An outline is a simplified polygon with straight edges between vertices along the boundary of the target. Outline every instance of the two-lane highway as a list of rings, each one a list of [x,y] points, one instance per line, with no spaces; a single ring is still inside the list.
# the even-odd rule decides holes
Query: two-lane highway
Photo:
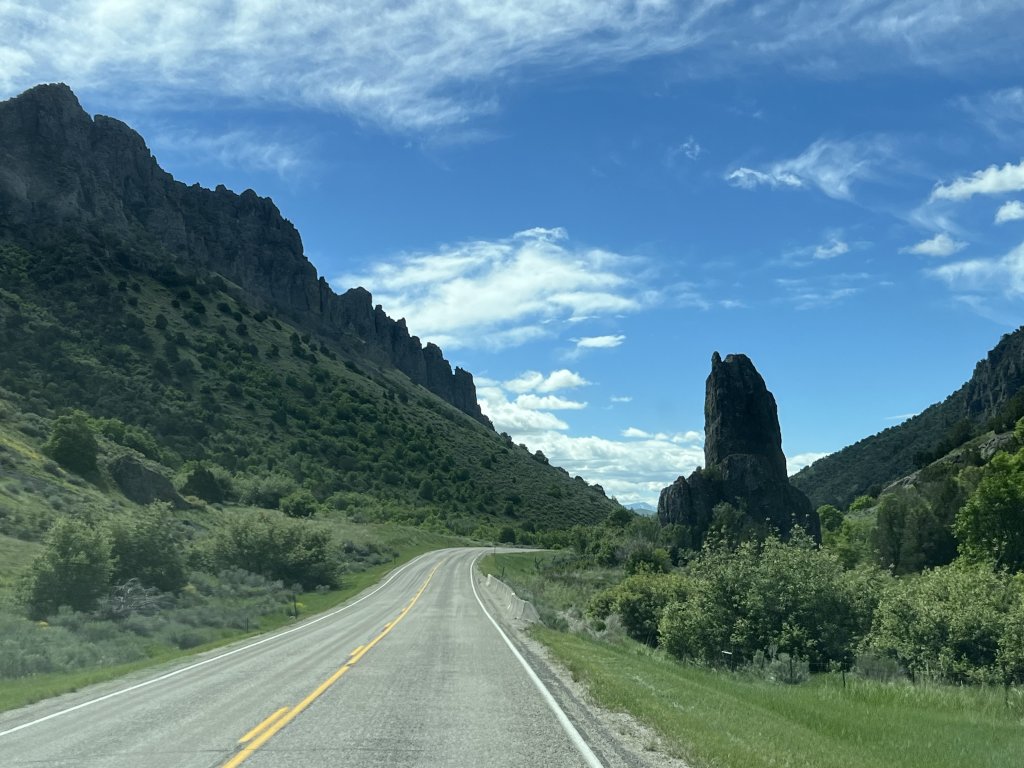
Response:
[[[120,768],[330,766],[594,766],[600,763],[507,643],[480,603],[472,579],[472,563],[482,550],[461,549],[428,553],[393,573],[387,580],[342,608],[240,646],[216,652],[141,680],[84,691],[0,715],[0,763],[4,766],[78,766]]]

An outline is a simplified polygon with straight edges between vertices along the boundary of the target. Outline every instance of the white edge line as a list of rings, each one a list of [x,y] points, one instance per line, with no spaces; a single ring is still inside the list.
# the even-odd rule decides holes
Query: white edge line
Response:
[[[580,753],[590,768],[605,768],[602,764],[537,674],[518,650],[487,609],[480,597],[475,584],[474,573],[475,563],[482,553],[471,561],[469,574],[472,590],[477,601],[484,613],[515,657],[523,667],[545,701],[556,717],[573,744]]]
[[[235,649],[139,683],[81,703],[0,732],[0,738],[13,733],[67,714],[166,680],[195,669],[215,662],[304,629],[347,610],[372,596],[385,587],[401,573],[419,560],[440,550],[434,550],[422,554],[389,574],[387,579],[370,592],[338,609],[309,620],[289,629],[271,634],[265,637]]]

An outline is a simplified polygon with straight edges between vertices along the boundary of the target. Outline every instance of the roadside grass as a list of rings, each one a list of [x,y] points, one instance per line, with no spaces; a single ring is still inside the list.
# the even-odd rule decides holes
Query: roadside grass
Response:
[[[613,644],[536,626],[534,633],[604,707],[628,712],[658,732],[671,753],[700,768],[1016,768],[1024,758],[1024,699],[1021,689],[967,687],[876,682],[824,674],[796,687],[753,679],[742,674],[687,666],[630,640]]]
[[[621,568],[602,568],[581,562],[577,555],[564,551],[546,551],[541,552],[507,553],[487,555],[479,560],[479,568],[485,574],[494,575],[514,589],[518,596],[533,603],[545,624],[554,628],[567,629],[570,621],[582,621],[585,609],[593,596],[605,588],[622,580]]]
[[[300,619],[337,607],[380,580],[392,571],[425,552],[444,547],[466,545],[464,541],[440,534],[397,526],[381,525],[377,526],[357,526],[352,529],[380,528],[376,532],[384,542],[398,550],[397,558],[344,576],[340,588],[328,591],[299,593],[284,608],[258,617],[259,629],[255,631],[222,628],[219,638],[188,649],[171,648],[165,645],[152,645],[146,658],[125,663],[80,669],[64,673],[48,673],[0,680],[0,711],[9,710],[98,683],[109,681],[130,673],[144,670],[221,647],[280,628],[296,621],[292,606],[297,606]]]

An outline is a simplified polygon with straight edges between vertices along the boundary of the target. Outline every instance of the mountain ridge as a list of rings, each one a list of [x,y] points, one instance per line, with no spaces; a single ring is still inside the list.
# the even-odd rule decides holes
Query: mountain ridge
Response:
[[[1024,413],[1024,326],[1002,336],[997,344],[975,366],[969,379],[959,388],[944,399],[904,422],[867,437],[815,462],[794,475],[790,481],[808,496],[816,506],[826,503],[845,507],[857,496],[879,490],[990,428],[1010,428]]]
[[[161,168],[139,134],[120,120],[102,115],[90,117],[67,84],[45,84],[0,103],[0,238],[33,246],[51,244],[66,228],[91,230],[90,234],[102,243],[119,242],[118,257],[131,261],[133,248],[140,243],[162,252],[165,265],[133,264],[150,270],[164,265],[186,270],[209,269],[237,286],[250,302],[283,315],[304,329],[319,334],[352,353],[392,367],[488,427],[494,427],[480,409],[472,374],[458,367],[453,370],[439,347],[410,334],[404,319],[392,320],[366,290],[358,287],[337,295],[304,255],[300,234],[271,200],[248,189],[238,195],[221,185],[212,190],[179,182]]]

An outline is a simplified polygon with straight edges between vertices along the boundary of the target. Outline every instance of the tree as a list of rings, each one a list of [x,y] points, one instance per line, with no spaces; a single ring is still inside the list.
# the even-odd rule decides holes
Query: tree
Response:
[[[954,529],[962,554],[972,560],[993,560],[997,566],[1016,571],[1024,569],[1024,465],[1022,452],[1012,456],[1000,452],[990,462],[980,483],[957,514]]]
[[[43,452],[63,467],[80,475],[88,475],[96,472],[97,464],[98,444],[94,435],[86,414],[80,411],[74,411],[69,414],[61,416],[55,421],[50,438],[43,447]]]
[[[88,611],[94,608],[97,601],[109,588],[112,567],[110,543],[104,532],[76,518],[62,517],[55,522],[45,540],[45,548],[32,564],[27,578],[25,598],[30,615],[34,618],[43,618],[54,613],[61,606],[68,606],[77,611]]]

